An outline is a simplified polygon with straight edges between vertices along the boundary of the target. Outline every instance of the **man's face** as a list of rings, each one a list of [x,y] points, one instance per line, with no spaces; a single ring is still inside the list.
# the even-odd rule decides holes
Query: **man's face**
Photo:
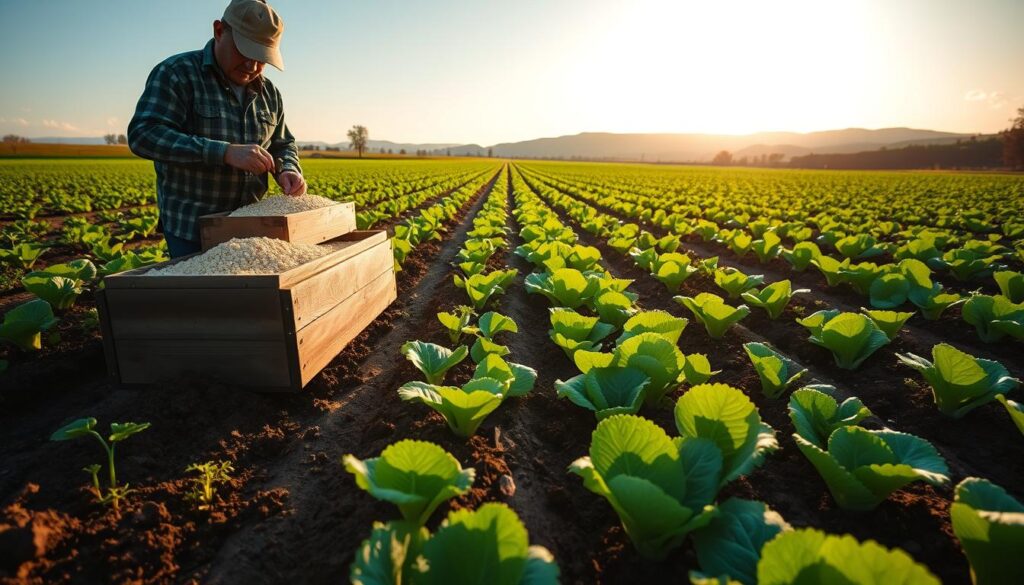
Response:
[[[236,85],[247,85],[261,75],[265,64],[261,62],[249,59],[240,53],[235,44],[232,31],[221,20],[214,21],[215,54],[218,64],[228,79]]]

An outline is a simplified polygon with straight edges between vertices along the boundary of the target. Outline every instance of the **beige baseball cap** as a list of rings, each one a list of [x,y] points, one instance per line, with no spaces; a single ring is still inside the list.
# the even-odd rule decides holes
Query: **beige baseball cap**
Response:
[[[279,48],[284,26],[282,19],[264,0],[232,0],[225,10],[222,20],[231,27],[233,40],[240,53],[250,59],[264,63],[268,63],[283,71],[283,61]]]

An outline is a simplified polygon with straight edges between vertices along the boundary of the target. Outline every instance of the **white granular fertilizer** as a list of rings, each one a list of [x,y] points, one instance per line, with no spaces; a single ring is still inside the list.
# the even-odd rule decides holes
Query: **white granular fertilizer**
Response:
[[[337,202],[325,197],[309,194],[295,197],[281,195],[267,197],[258,202],[237,209],[230,213],[229,217],[264,216],[280,216],[325,207],[336,204]]]
[[[222,243],[199,255],[163,268],[147,271],[146,275],[159,276],[243,275],[278,274],[323,256],[335,250],[332,246],[309,244],[296,244],[277,239],[264,237],[236,238]]]

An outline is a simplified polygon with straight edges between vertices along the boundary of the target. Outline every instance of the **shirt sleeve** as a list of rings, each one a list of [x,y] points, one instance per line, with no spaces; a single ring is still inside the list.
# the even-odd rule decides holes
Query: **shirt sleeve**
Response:
[[[280,110],[277,117],[278,123],[272,135],[268,150],[275,159],[280,158],[283,163],[283,170],[289,170],[302,174],[299,158],[298,149],[296,145],[294,137],[288,128],[285,121],[283,102],[279,92],[277,92],[277,103],[279,104]]]
[[[190,101],[183,93],[185,85],[169,66],[161,63],[151,72],[142,95],[139,100],[133,117],[129,124],[127,137],[130,149],[134,154],[143,158],[160,162],[185,164],[196,163],[211,165],[223,165],[228,142],[192,135],[183,131],[189,113]]]

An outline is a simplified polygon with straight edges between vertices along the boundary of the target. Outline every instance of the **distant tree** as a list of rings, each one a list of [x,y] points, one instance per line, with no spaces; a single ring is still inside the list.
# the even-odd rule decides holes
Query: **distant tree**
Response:
[[[732,157],[731,153],[725,150],[723,150],[716,154],[712,161],[712,164],[719,165],[730,165],[732,162]]]
[[[784,153],[773,153],[768,156],[769,165],[774,166],[778,165],[782,161],[785,156]]]
[[[365,150],[366,150],[368,138],[368,131],[366,127],[361,125],[354,125],[347,133],[350,143],[350,148],[357,150],[360,158],[362,157]]]
[[[9,144],[11,147],[12,154],[17,154],[17,149],[19,145],[30,143],[30,139],[17,135],[13,134],[10,134],[3,136],[2,141],[5,144]]]
[[[387,151],[388,154],[393,154],[393,149],[389,148]]]
[[[104,137],[105,143],[108,145],[112,145],[117,143],[117,138],[116,134],[105,134]]]
[[[488,148],[488,155],[487,153],[488,158],[493,158],[493,148]]]
[[[447,156],[451,156],[451,150],[450,148],[446,150],[446,154]]]
[[[118,144],[122,145],[126,145],[129,143],[125,134],[121,134],[119,135],[118,135],[116,140]]]
[[[1024,168],[1024,106],[1017,110],[1018,116],[1012,120],[1012,126],[999,134],[1003,142],[1003,163],[1013,168]]]
[[[403,147],[403,149],[400,149],[399,154],[402,155],[406,155],[406,151]]]

